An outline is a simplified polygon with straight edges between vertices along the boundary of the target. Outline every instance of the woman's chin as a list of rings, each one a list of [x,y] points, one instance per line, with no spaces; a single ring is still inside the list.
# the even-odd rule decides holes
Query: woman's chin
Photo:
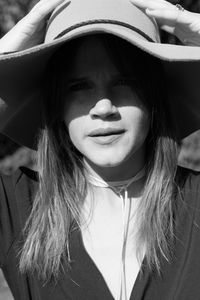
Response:
[[[101,157],[102,158],[88,160],[94,165],[95,165],[100,168],[113,168],[119,166],[123,163],[124,159],[119,159],[121,158],[117,159],[116,157],[107,158]]]

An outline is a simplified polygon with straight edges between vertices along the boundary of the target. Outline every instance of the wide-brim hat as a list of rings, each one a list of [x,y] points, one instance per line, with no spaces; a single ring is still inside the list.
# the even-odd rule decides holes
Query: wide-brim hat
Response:
[[[41,114],[41,104],[38,95],[38,91],[40,88],[40,80],[50,57],[63,44],[73,39],[86,35],[98,33],[106,33],[115,35],[129,42],[144,51],[161,60],[165,70],[169,99],[172,106],[179,130],[179,135],[183,138],[200,128],[200,85],[199,81],[200,71],[200,47],[165,44],[160,43],[159,31],[155,20],[146,15],[144,11],[136,7],[128,0],[74,0],[63,2],[52,14],[48,22],[44,43],[25,50],[7,54],[0,55],[0,131],[19,143],[36,150],[36,137],[42,125]]]

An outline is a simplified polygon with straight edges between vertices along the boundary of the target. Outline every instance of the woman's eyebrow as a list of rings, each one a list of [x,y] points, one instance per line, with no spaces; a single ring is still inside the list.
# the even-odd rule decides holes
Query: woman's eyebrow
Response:
[[[90,79],[87,77],[78,77],[76,78],[69,78],[67,81],[68,84],[72,84],[84,81],[88,81]]]
[[[122,78],[125,79],[129,79],[130,80],[135,79],[135,76],[132,74],[118,74],[114,76],[112,76],[114,77],[110,79],[115,80],[117,80]]]
[[[91,78],[90,78],[86,76],[82,77],[71,78],[67,79],[67,84],[72,84],[79,83],[85,81],[92,81]],[[114,81],[120,79],[120,78],[131,79],[135,79],[135,77],[131,74],[122,74],[118,73],[120,74],[113,74],[110,79],[110,81]]]

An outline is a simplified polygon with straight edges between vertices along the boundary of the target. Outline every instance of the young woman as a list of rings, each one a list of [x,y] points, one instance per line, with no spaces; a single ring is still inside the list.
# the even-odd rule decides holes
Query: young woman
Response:
[[[199,84],[196,75],[200,71],[199,36],[200,23],[198,14],[193,14],[162,0],[147,1],[103,0],[91,0],[67,2],[43,0],[0,41],[0,94],[2,98],[0,114],[1,131],[23,144],[37,150],[38,163],[36,172],[22,167],[11,177],[1,176],[0,199],[0,260],[1,266],[15,299],[88,299],[115,299],[119,300],[134,299],[198,299],[200,291],[199,278],[200,223],[199,206],[200,178],[198,173],[177,167],[177,161],[180,139],[200,127],[200,104],[198,100]],[[161,28],[175,33],[180,40],[195,47],[160,44],[157,25],[152,16],[156,18]],[[48,18],[48,24],[44,43],[44,29]],[[49,13],[60,4],[49,19]]]

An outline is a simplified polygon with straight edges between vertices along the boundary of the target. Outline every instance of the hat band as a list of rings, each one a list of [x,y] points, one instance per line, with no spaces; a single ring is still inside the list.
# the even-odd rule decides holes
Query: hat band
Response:
[[[105,19],[98,19],[94,20],[91,20],[78,23],[64,30],[55,37],[54,40],[60,38],[65,35],[71,31],[84,26],[94,24],[110,24],[119,25],[130,29],[141,35],[143,37],[148,41],[151,42],[155,42],[154,40],[145,33],[139,29],[127,23],[122,22],[120,21]]]

